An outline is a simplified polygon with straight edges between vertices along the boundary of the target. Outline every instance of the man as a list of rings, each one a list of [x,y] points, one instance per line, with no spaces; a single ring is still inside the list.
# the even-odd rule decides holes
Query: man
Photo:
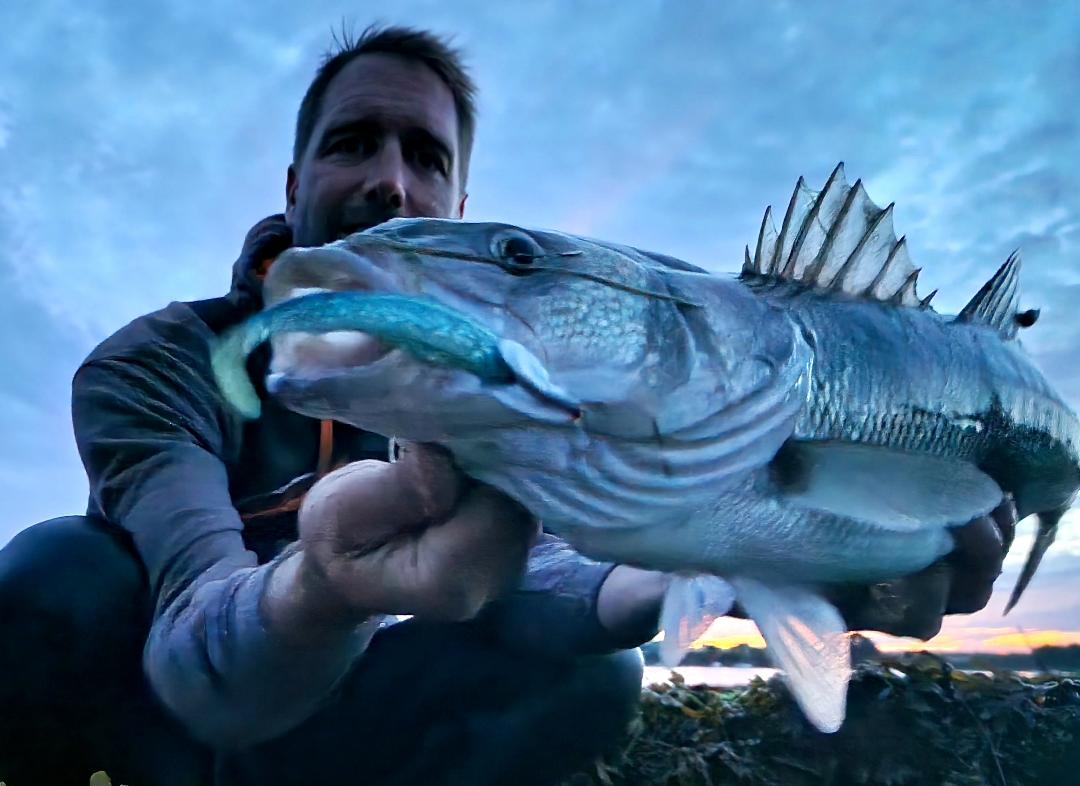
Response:
[[[635,709],[642,666],[635,648],[656,632],[664,576],[586,560],[545,534],[511,501],[458,475],[447,456],[425,446],[407,446],[398,461],[386,464],[386,440],[337,424],[313,422],[265,400],[263,417],[245,425],[229,412],[215,390],[209,367],[210,339],[260,308],[260,277],[273,257],[289,245],[317,246],[395,216],[462,217],[474,124],[473,87],[453,50],[428,33],[394,28],[369,31],[323,64],[302,102],[286,185],[286,213],[258,223],[247,237],[228,297],[177,304],[136,320],[99,346],[76,373],[73,385],[73,426],[92,489],[88,513],[31,526],[0,553],[0,775],[9,785],[82,783],[97,768],[132,786],[184,784],[554,784],[617,741]],[[944,612],[983,606],[1013,523],[1006,510],[999,528],[988,518],[968,526],[960,556],[889,588],[888,598],[861,588],[839,600],[853,624],[932,636]],[[264,352],[252,359],[251,376],[258,385],[268,361]],[[415,615],[410,621],[379,628],[390,613]]]

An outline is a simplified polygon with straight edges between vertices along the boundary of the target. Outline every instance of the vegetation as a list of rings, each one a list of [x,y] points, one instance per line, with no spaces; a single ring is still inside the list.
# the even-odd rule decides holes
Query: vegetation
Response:
[[[642,712],[622,753],[571,779],[565,786],[723,786],[730,784],[761,786],[806,786],[872,784],[891,786],[1028,786],[1073,783],[1080,766],[1080,676],[1049,675],[1028,679],[1004,672],[986,675],[957,671],[944,660],[925,653],[859,665],[849,692],[848,718],[836,735],[821,734],[807,724],[780,679],[757,680],[736,690],[687,686],[676,673],[673,682],[650,686],[643,693]]]
[[[570,779],[563,786],[846,786],[877,784],[884,786],[1049,786],[1072,783],[1080,769],[1080,672],[1045,674],[1025,679],[1010,671],[987,674],[959,671],[939,657],[924,653],[866,661],[857,668],[849,691],[847,720],[840,731],[830,736],[810,728],[779,677],[731,690],[687,685],[677,673],[671,681],[643,689],[641,712],[620,752]],[[90,777],[90,786],[111,786],[108,777],[102,771]]]

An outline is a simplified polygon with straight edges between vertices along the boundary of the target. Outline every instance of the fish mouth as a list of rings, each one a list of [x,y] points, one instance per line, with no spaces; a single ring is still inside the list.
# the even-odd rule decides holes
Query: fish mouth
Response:
[[[348,368],[370,367],[398,349],[367,333],[359,331],[336,331],[321,334],[299,333],[285,333],[272,340],[277,365],[289,368],[293,374],[308,376]]]
[[[412,356],[411,352],[360,331],[338,331],[331,333],[282,333],[270,339],[275,351],[265,381],[267,391],[289,408],[312,417],[337,419],[371,432],[411,439],[435,439],[431,432],[425,432],[426,412],[446,410],[448,422],[453,423],[454,411],[464,413],[464,430],[486,428],[491,419],[517,423],[523,417],[533,424],[542,422],[558,426],[574,426],[583,415],[578,404],[551,382],[524,349],[512,342],[503,342],[503,349],[512,366],[512,378],[489,386],[470,371],[430,363]],[[394,408],[415,412],[420,424],[410,417],[394,426]],[[477,411],[489,412],[482,422],[475,421]],[[446,436],[448,427],[443,424],[438,433]],[[487,410],[475,402],[487,399]]]
[[[371,295],[377,298],[417,298],[431,302],[431,307],[442,310],[442,318],[459,323],[444,334],[441,328],[430,334],[439,344],[464,326],[467,337],[459,348],[474,347],[466,352],[466,365],[459,368],[442,364],[439,352],[417,355],[415,345],[428,343],[418,335],[402,346],[369,325],[362,326],[380,337],[359,330],[360,325],[341,325],[348,329],[320,332],[304,332],[303,318],[294,324],[295,328],[271,335],[272,359],[266,382],[271,393],[288,388],[296,390],[318,384],[320,380],[350,377],[379,390],[384,383],[377,377],[417,379],[408,367],[423,366],[426,374],[438,371],[435,384],[450,385],[447,374],[480,374],[490,383],[512,383],[544,409],[570,420],[580,417],[579,403],[549,379],[545,365],[523,345],[487,330],[476,317],[422,293],[412,291],[414,286],[380,264],[379,248],[350,248],[334,245],[290,251],[272,268],[264,287],[266,306],[272,310],[307,295]],[[469,321],[476,323],[475,332],[468,329]]]
[[[320,333],[288,332],[274,336],[270,341],[273,351],[270,375],[280,379],[285,375],[310,379],[374,366],[391,354],[400,350],[369,333],[357,330],[343,330]],[[276,302],[279,304],[311,294],[345,291],[375,292],[377,288],[359,278],[347,281],[338,281],[336,286],[298,286],[291,289]]]
[[[267,387],[272,393],[291,385],[300,387],[326,379],[348,377],[360,382],[373,379],[412,363],[426,364],[411,357],[409,352],[366,332],[349,330],[323,333],[290,332],[278,334],[270,340],[273,351],[271,365],[266,378]],[[565,391],[550,382],[542,365],[523,346],[512,341],[502,341],[499,348],[511,374],[509,387],[518,388],[526,397],[534,398],[546,408],[559,413],[559,419],[577,420],[581,415],[580,405]],[[470,372],[432,365],[429,370],[445,375],[458,373],[471,377]]]
[[[413,360],[405,352],[361,331],[339,331],[325,334],[299,333],[285,333],[270,339],[273,350],[271,363],[264,378],[266,391],[287,407],[308,416],[352,422],[348,416],[348,397],[340,396],[343,384],[351,391],[363,391],[372,388],[370,395],[376,400],[386,400],[384,380],[391,379]],[[367,430],[390,438],[394,434],[379,428],[377,421],[363,426]],[[305,409],[313,401],[329,408],[325,411],[313,412]]]
[[[407,294],[395,274],[381,267],[373,255],[345,247],[340,240],[327,245],[311,248],[291,248],[276,260],[263,284],[264,305],[268,308],[308,294],[349,291],[353,290],[378,294]]]
[[[322,333],[288,332],[275,336],[270,341],[274,353],[269,374],[276,378],[291,377],[309,379],[372,368],[392,354],[401,350],[369,333],[357,330],[343,330]],[[377,292],[376,287],[362,280],[354,279],[333,288],[321,287],[294,287],[278,302],[283,303],[310,294],[346,291]]]

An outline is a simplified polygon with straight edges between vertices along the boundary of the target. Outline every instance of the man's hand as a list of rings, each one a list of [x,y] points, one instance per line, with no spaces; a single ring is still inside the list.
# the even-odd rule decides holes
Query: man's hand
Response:
[[[240,261],[250,266],[253,271],[259,272],[261,268],[266,267],[280,254],[293,244],[292,232],[283,214],[274,214],[263,219],[255,224],[247,233],[241,252]]]
[[[274,214],[263,219],[255,224],[247,233],[239,256],[233,267],[233,278],[234,294],[237,287],[244,292],[246,297],[253,297],[261,288],[261,277],[265,275],[274,259],[284,251],[293,245],[293,235],[290,227],[286,222],[283,214]]]
[[[870,587],[846,588],[830,595],[851,630],[876,630],[899,636],[910,636],[926,640],[938,634],[945,614],[975,612],[985,607],[991,595],[995,579],[1000,575],[1004,558],[1012,542],[1017,521],[1016,509],[1011,497],[988,516],[980,518],[953,532],[957,547],[945,558],[916,574]]]
[[[301,628],[307,633],[353,625],[376,613],[408,614],[430,619],[457,621],[474,617],[485,603],[511,587],[520,578],[539,527],[517,504],[488,487],[470,485],[453,467],[448,457],[430,446],[409,445],[398,462],[356,461],[323,478],[309,491],[299,512],[299,552],[277,568],[281,576],[267,591],[267,614],[281,628]]]
[[[638,646],[651,640],[657,633],[664,596],[672,579],[672,574],[647,570],[627,565],[616,565],[608,575],[601,586],[597,601],[597,616],[603,628],[627,648]]]

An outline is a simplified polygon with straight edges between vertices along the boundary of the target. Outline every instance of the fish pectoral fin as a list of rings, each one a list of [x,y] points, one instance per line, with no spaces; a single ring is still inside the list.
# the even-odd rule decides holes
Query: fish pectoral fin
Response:
[[[713,621],[729,612],[734,602],[735,591],[727,581],[718,577],[706,574],[685,576],[679,575],[674,578],[664,596],[660,620],[664,636],[660,649],[660,659],[663,665],[669,668],[677,666],[693,643],[704,634]]]
[[[580,411],[581,404],[569,392],[552,382],[542,362],[525,347],[518,342],[506,339],[499,339],[498,347],[503,360],[511,370],[516,381],[543,399],[553,402],[569,410]]]
[[[909,453],[882,447],[834,441],[789,442],[774,461],[774,476],[786,501],[797,506],[870,522],[894,531],[915,531],[961,525],[991,512],[1003,500],[1003,492],[994,480],[971,463],[922,454]]]
[[[754,579],[731,579],[740,605],[757,625],[767,645],[767,651],[777,667],[783,670],[794,698],[810,722],[822,732],[836,732],[845,718],[847,688],[852,671],[849,645],[846,626],[839,612],[823,598],[807,588],[798,586],[768,586]]]

